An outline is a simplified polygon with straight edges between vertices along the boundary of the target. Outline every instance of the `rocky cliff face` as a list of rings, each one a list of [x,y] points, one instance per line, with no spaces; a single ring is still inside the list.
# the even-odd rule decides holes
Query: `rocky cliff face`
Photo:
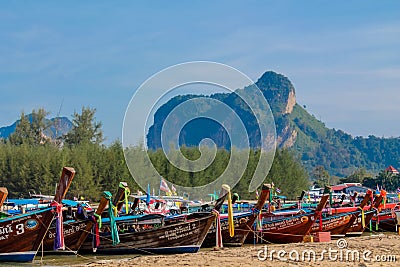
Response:
[[[290,91],[289,94],[287,101],[287,103],[284,114],[288,114],[292,113],[294,107],[296,103],[295,91],[294,93],[294,91]]]
[[[269,104],[275,116],[276,115],[282,115],[291,113],[295,104],[296,104],[295,89],[291,82],[286,76],[271,71],[267,71],[257,80],[256,84],[263,93]]]
[[[275,119],[277,134],[277,144],[281,147],[292,147],[296,141],[297,133],[295,129],[291,127],[288,118],[296,104],[295,90],[288,78],[283,75],[268,70],[255,83],[262,92],[269,104]],[[197,146],[200,140],[206,138],[210,138],[221,148],[230,149],[231,144],[227,132],[223,129],[222,125],[212,123],[208,120],[199,118],[194,121],[183,128],[180,134],[180,145],[193,146]],[[250,146],[254,148],[259,148],[261,142],[259,141],[260,133],[255,117],[242,100],[236,94],[233,93],[229,94],[217,94],[209,97],[223,102],[234,110],[236,114],[240,117],[247,131],[250,142]],[[190,99],[194,99],[197,96],[189,95],[175,97],[159,108],[155,114],[154,119],[154,124],[150,128],[147,137],[148,147],[154,149],[161,148],[161,130],[168,115],[172,110],[180,104]],[[197,105],[202,110],[212,109],[207,103]],[[179,118],[175,118],[172,129],[179,129]],[[226,116],[226,125],[232,124]],[[266,114],[266,110],[259,111]],[[184,113],[189,113],[193,111],[189,110]]]
[[[293,147],[297,138],[297,132],[295,128],[291,126],[288,116],[293,112],[293,109],[296,104],[296,99],[295,88],[286,76],[269,71],[262,75],[256,84],[263,93],[269,104],[274,115],[276,127],[277,140],[276,141],[278,146],[288,148]]]
[[[55,117],[57,118],[46,119],[46,123],[48,126],[44,133],[46,136],[54,138],[59,137],[67,133],[71,130],[72,126],[72,123],[68,118],[64,117]],[[19,122],[19,120],[18,120],[12,124],[8,126],[0,127],[0,138],[2,138],[6,139],[15,131],[16,127]],[[27,114],[29,115],[26,115],[29,121],[33,120],[32,119],[32,114]]]
[[[295,143],[297,138],[297,134],[298,134],[296,130],[291,128],[289,125],[286,125],[277,135],[277,143],[280,147],[285,148],[289,148],[293,147]]]

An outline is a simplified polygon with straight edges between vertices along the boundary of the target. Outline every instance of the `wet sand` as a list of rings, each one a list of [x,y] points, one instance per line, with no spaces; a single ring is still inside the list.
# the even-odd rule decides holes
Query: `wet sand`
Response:
[[[376,235],[349,238],[345,238],[345,241],[341,240],[339,247],[337,240],[324,243],[269,244],[265,245],[248,245],[238,248],[223,248],[215,250],[200,250],[200,252],[193,254],[138,256],[132,255],[126,255],[126,258],[116,259],[101,259],[74,265],[72,266],[88,266],[92,267],[103,266],[109,267],[114,266],[124,267],[133,266],[247,266],[359,266],[400,266],[400,236],[393,234],[374,234]],[[315,259],[312,253],[315,252]],[[279,250],[281,254],[278,255]]]

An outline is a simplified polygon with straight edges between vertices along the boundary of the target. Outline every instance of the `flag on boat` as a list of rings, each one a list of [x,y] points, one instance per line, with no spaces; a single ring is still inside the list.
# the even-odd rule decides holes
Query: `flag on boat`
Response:
[[[380,190],[378,184],[375,192],[376,195],[380,195]]]
[[[277,193],[281,193],[281,191],[277,186],[276,191]]]
[[[148,183],[147,190],[146,201],[146,205],[149,205],[150,203],[151,198],[150,195],[150,186]]]
[[[400,187],[398,188],[397,189],[397,193],[400,194]]]
[[[168,186],[168,185],[164,179],[164,178],[161,177],[160,188],[160,190],[166,192],[170,192],[170,190]]]
[[[176,189],[172,183],[171,188],[171,189],[174,195],[177,195],[176,190]]]

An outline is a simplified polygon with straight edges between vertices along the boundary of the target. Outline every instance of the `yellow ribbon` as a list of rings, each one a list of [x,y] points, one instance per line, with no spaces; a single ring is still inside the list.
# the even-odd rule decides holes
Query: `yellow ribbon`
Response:
[[[366,227],[365,222],[365,216],[364,209],[360,207],[357,208],[361,209],[362,223],[362,227],[365,228]]]
[[[118,215],[118,211],[117,206],[112,205],[112,203],[110,203],[111,206],[115,217],[119,216]]]
[[[230,237],[233,237],[234,235],[234,228],[233,211],[233,207],[232,202],[231,193],[232,192],[228,191],[228,221]]]
[[[97,219],[99,230],[102,226],[102,220],[101,215],[94,213],[94,217],[97,218]]]
[[[128,197],[130,193],[130,189],[127,187],[125,187],[125,192],[124,190],[125,198],[125,206],[126,214],[130,213],[129,212],[129,206]]]

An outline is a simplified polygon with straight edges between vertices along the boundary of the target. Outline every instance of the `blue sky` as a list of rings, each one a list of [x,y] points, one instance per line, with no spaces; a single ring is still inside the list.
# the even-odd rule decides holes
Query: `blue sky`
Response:
[[[104,132],[109,142],[120,137],[125,110],[135,90],[149,77],[162,69],[178,63],[196,60],[203,60],[220,62],[236,68],[255,80],[269,69],[287,75],[296,88],[297,101],[329,127],[343,130],[353,135],[400,136],[400,1],[194,1],[160,1],[137,3],[133,1],[11,1],[0,4],[0,127],[14,123],[22,111],[29,112],[33,109],[42,107],[56,115],[63,100],[61,115],[69,116],[75,111],[80,111],[83,105],[97,108],[97,119],[102,121]]]

